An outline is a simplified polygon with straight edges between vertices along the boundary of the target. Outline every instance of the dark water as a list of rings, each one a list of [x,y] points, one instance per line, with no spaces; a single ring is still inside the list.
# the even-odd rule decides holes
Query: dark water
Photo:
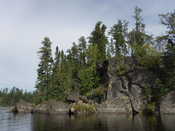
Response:
[[[137,116],[133,118],[123,115],[109,114],[97,115],[86,117],[69,117],[66,115],[49,115],[33,114],[35,115],[27,114],[21,114],[15,115],[11,113],[8,113],[6,108],[0,108],[0,131],[175,131],[175,115],[167,115],[160,117],[141,117]]]

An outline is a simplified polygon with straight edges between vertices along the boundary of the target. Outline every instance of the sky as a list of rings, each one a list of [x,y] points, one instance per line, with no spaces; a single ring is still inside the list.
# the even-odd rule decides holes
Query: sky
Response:
[[[51,40],[53,42],[52,46],[53,50],[57,44],[59,48],[65,50],[71,47],[72,42],[77,41],[78,38],[83,35],[88,37],[90,33],[93,29],[96,22],[101,21],[107,25],[108,29],[120,19],[124,19],[129,21],[130,29],[133,25],[133,15],[134,7],[137,6],[143,9],[143,14],[144,22],[146,25],[146,32],[155,35],[160,35],[165,32],[165,28],[160,23],[158,15],[162,13],[166,13],[175,9],[175,0],[0,0],[0,88],[16,86],[25,90],[30,91],[34,90],[35,85],[37,76],[36,70],[39,62],[39,58],[37,54],[38,49],[40,48],[42,39],[47,35]]]

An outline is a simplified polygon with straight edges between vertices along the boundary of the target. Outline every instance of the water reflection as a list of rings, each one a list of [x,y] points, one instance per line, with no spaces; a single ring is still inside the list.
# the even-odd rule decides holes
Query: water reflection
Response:
[[[161,117],[156,116],[144,117],[137,116],[133,118],[129,117],[125,115],[111,115],[107,114],[99,115],[95,115],[87,117],[73,117],[69,118],[68,116],[63,115],[53,116],[45,115],[41,115],[37,114],[39,115],[34,115],[33,120],[33,131],[83,131],[132,131],[170,131],[168,130],[170,129],[166,130],[162,123],[162,121]],[[170,128],[175,129],[174,126]],[[174,121],[175,123],[175,118]]]
[[[91,115],[93,116],[70,117],[67,115],[54,115],[34,114],[35,115],[27,114],[19,114],[15,115],[7,112],[7,110],[5,109],[0,108],[0,131],[174,131],[175,127],[175,115],[163,115],[162,117],[158,116],[156,116],[142,117],[138,115],[133,118],[125,115],[109,114]]]
[[[9,113],[7,108],[0,108],[0,131],[32,131],[31,126],[31,121],[32,117],[31,114],[22,114],[22,113],[17,115],[15,114]]]

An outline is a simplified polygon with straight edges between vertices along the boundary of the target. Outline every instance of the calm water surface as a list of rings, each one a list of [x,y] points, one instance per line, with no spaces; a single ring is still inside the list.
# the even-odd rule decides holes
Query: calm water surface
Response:
[[[160,117],[148,117],[150,118],[136,116],[135,118],[131,118],[127,116],[123,115],[109,114],[97,115],[86,117],[69,117],[66,115],[51,115],[33,114],[35,115],[27,114],[19,114],[15,115],[7,112],[7,108],[0,108],[0,131],[175,131],[175,115],[167,115]]]

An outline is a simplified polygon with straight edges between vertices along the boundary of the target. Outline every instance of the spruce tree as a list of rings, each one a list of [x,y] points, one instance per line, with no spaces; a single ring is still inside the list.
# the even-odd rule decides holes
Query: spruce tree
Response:
[[[84,36],[83,36],[79,38],[79,43],[78,47],[79,51],[79,58],[80,56],[79,60],[80,58],[80,63],[82,66],[86,64],[87,58],[86,59],[87,55],[86,57],[87,49],[87,44],[86,40]]]
[[[55,55],[53,68],[52,79],[52,87],[51,92],[52,98],[61,99],[61,94],[63,94],[62,88],[60,86],[60,76],[61,78],[60,73],[60,54],[61,54],[59,50],[58,46],[56,46]]]
[[[97,50],[99,51],[95,53],[97,53],[96,55],[98,56],[98,60],[97,63],[104,62],[102,61],[106,60],[106,45],[108,42],[106,35],[105,36],[106,31],[106,27],[103,23],[102,25],[102,22],[97,22],[97,25],[96,23],[94,31],[92,31],[91,36],[89,38],[89,43],[93,45],[93,46],[97,45]]]
[[[53,63],[52,54],[51,45],[52,43],[48,37],[45,37],[43,41],[42,42],[42,46],[38,52],[38,53],[40,57],[40,64],[39,62],[37,73],[38,71],[37,82],[36,87],[41,95],[44,95],[46,100],[48,100],[49,92],[50,87],[51,89],[51,79]]]
[[[128,23],[125,21],[123,21],[119,20],[117,24],[114,25],[111,29],[109,33],[111,35],[112,39],[111,44],[112,44],[116,45],[114,47],[115,56],[124,55],[128,54],[127,53],[127,49],[126,40],[125,41],[127,32],[127,27]]]
[[[129,43],[131,46],[135,45],[133,46],[138,45],[142,45],[144,44],[145,36],[145,24],[143,24],[143,19],[141,13],[142,13],[142,9],[138,8],[140,7],[135,7],[134,14],[133,19],[134,17],[135,23],[135,27],[129,34]]]

